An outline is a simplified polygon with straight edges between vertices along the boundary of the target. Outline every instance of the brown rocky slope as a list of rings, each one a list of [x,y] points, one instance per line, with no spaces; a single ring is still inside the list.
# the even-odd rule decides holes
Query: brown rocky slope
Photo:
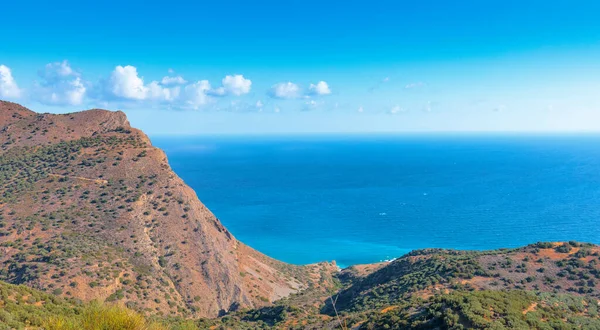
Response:
[[[218,220],[198,199],[196,195],[170,168],[165,153],[154,147],[144,133],[131,127],[124,113],[101,110],[91,110],[63,115],[39,114],[13,103],[0,101],[0,280],[32,286],[59,295],[87,300],[96,299],[121,302],[131,307],[153,313],[204,316],[213,316],[242,307],[258,307],[308,287],[329,287],[336,266],[327,263],[305,266],[293,266],[274,260],[237,241]]]

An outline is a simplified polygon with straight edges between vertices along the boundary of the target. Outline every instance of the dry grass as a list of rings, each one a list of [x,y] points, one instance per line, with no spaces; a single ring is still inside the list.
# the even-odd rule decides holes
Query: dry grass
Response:
[[[97,303],[93,303],[85,309],[81,315],[68,317],[62,316],[53,317],[47,320],[44,325],[44,329],[51,330],[159,330],[168,329],[156,323],[149,322],[141,315],[129,309],[115,305],[102,305]]]

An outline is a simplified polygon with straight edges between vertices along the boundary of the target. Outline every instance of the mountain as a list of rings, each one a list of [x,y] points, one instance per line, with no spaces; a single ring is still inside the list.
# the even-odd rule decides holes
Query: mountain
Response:
[[[237,241],[170,168],[165,154],[153,146],[145,134],[131,126],[122,112],[91,110],[64,115],[38,114],[14,103],[0,102],[0,329],[44,329],[48,330],[113,329],[339,329],[600,329],[600,246],[576,242],[535,243],[524,247],[489,251],[462,251],[439,249],[417,250],[390,262],[353,266],[339,271],[334,262],[302,266],[289,265],[268,257]]]
[[[68,114],[39,114],[14,103],[0,101],[0,280],[15,284],[22,284],[61,296],[89,300],[95,299],[121,302],[132,308],[161,315],[187,315],[212,317],[241,308],[264,306],[273,301],[310,287],[327,287],[331,285],[331,274],[337,269],[334,264],[324,263],[306,266],[289,265],[270,258],[239,242],[199,200],[194,192],[170,169],[165,153],[154,147],[143,132],[131,127],[124,113],[96,109]]]

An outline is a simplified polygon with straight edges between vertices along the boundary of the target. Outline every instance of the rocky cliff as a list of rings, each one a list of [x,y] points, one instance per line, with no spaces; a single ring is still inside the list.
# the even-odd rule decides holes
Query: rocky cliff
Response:
[[[336,265],[326,263],[306,266],[293,266],[272,259],[239,242],[199,200],[194,192],[170,169],[165,153],[154,147],[143,132],[131,127],[124,113],[101,110],[91,110],[69,114],[39,114],[13,103],[0,101],[0,279],[11,283],[24,284],[59,295],[87,300],[96,299],[121,302],[131,307],[159,314],[179,314],[211,317],[243,307],[258,307],[308,287],[328,287]]]

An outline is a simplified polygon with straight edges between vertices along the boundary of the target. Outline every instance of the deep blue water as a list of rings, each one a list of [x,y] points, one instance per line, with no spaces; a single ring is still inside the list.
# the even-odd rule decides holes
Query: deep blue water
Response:
[[[164,149],[174,170],[196,191],[199,197],[238,239],[268,255],[287,262],[301,264],[334,259],[342,266],[373,262],[397,257],[413,249],[431,247],[462,249],[487,249],[518,246],[540,241],[575,240],[600,243],[600,136],[569,136],[413,135],[406,136],[218,137],[154,138],[154,144]]]

